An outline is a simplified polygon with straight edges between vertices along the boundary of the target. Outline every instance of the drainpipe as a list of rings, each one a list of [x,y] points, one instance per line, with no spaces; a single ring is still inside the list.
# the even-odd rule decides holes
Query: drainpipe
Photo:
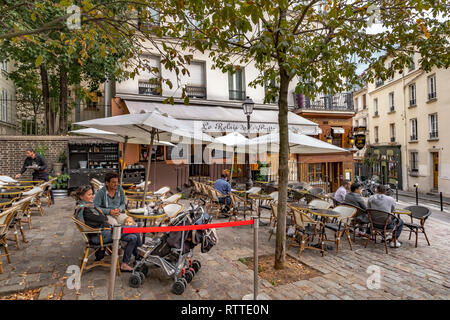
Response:
[[[402,167],[402,173],[405,177],[405,179],[401,178],[403,179],[405,183],[402,187],[403,190],[408,189],[408,174],[407,170],[408,160],[408,143],[407,138],[408,134],[407,125],[407,118],[406,114],[407,110],[405,102],[405,70],[402,74],[402,95],[404,114],[404,136],[405,156],[405,162],[404,166],[405,170],[404,171]],[[403,163],[402,166],[403,168]]]

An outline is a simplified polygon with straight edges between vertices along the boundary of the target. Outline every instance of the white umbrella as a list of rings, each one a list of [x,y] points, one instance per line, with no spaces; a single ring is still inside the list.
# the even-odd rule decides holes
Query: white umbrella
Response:
[[[334,145],[312,137],[299,133],[289,130],[289,152],[295,154],[325,154],[334,153],[349,152],[348,150],[338,147]],[[250,146],[262,145],[266,145],[268,150],[274,152],[278,152],[279,148],[279,132],[273,132],[273,133],[255,138],[251,139],[249,143]]]
[[[234,165],[234,153],[257,153],[257,146],[255,147],[249,148],[249,144],[250,140],[238,132],[232,132],[224,136],[216,137],[216,142],[208,144],[206,148],[225,151],[233,153],[232,158],[232,163],[230,179],[231,184]]]
[[[93,137],[97,138],[110,140],[123,143],[124,144],[123,151],[123,160],[125,156],[126,148],[128,143],[135,144],[148,144],[148,140],[146,139],[127,136],[122,136],[118,134],[111,132],[97,129],[93,128],[84,128],[86,129],[73,130],[68,133],[76,134]],[[153,143],[156,145],[175,146],[172,143],[164,141],[158,141],[158,140]],[[120,181],[121,186],[123,182],[123,175],[124,171],[125,161],[124,161],[121,168],[120,173],[121,171]]]
[[[202,141],[213,142],[213,138],[198,130],[194,133],[194,128],[188,127],[178,120],[163,114],[156,109],[151,112],[136,114],[130,114],[96,119],[75,123],[77,125],[103,130],[115,133],[119,135],[138,138],[150,138],[150,149],[151,151],[157,134],[159,136],[159,140],[163,140],[167,141],[172,139],[174,135],[194,140],[194,144]],[[151,153],[148,158],[146,177],[146,182],[144,186],[143,200],[145,200],[150,172],[151,160]],[[145,205],[145,201],[143,201],[143,206]]]

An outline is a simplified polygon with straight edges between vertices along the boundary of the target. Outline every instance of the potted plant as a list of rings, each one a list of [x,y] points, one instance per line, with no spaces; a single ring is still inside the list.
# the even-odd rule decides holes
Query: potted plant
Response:
[[[64,197],[68,195],[68,181],[70,180],[70,176],[67,174],[62,174],[57,177],[57,179],[53,185],[52,184],[53,193],[55,197]],[[52,179],[52,177],[49,178]]]
[[[66,155],[65,150],[61,152],[58,157],[58,162],[53,163],[53,172],[55,176],[59,176],[62,174],[62,170],[67,158]]]

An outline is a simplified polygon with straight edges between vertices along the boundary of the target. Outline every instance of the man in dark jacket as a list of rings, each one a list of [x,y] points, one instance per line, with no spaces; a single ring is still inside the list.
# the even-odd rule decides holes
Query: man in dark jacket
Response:
[[[46,182],[49,181],[49,173],[46,161],[41,155],[35,153],[35,151],[31,148],[27,148],[25,154],[26,154],[26,158],[24,162],[23,166],[20,171],[20,173],[15,176],[16,179],[20,178],[25,171],[29,168],[33,169],[35,171],[32,173],[33,181],[42,180]],[[51,200],[54,204],[54,198],[52,190],[50,189]]]
[[[362,209],[366,210],[367,208],[366,204],[364,200],[360,194],[361,192],[361,185],[358,183],[353,183],[350,188],[351,192],[346,194],[344,203],[359,207]]]

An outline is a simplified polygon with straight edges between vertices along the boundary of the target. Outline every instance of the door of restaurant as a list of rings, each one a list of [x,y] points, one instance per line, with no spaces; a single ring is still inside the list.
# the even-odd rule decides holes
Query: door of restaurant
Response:
[[[329,164],[331,164],[330,177],[331,188],[331,192],[335,192],[340,186],[342,183],[341,179],[342,171],[342,163],[338,162],[333,162]]]
[[[438,152],[434,152],[433,154],[432,152],[433,166],[433,187],[434,189],[438,189],[438,185],[439,169],[439,154]]]

